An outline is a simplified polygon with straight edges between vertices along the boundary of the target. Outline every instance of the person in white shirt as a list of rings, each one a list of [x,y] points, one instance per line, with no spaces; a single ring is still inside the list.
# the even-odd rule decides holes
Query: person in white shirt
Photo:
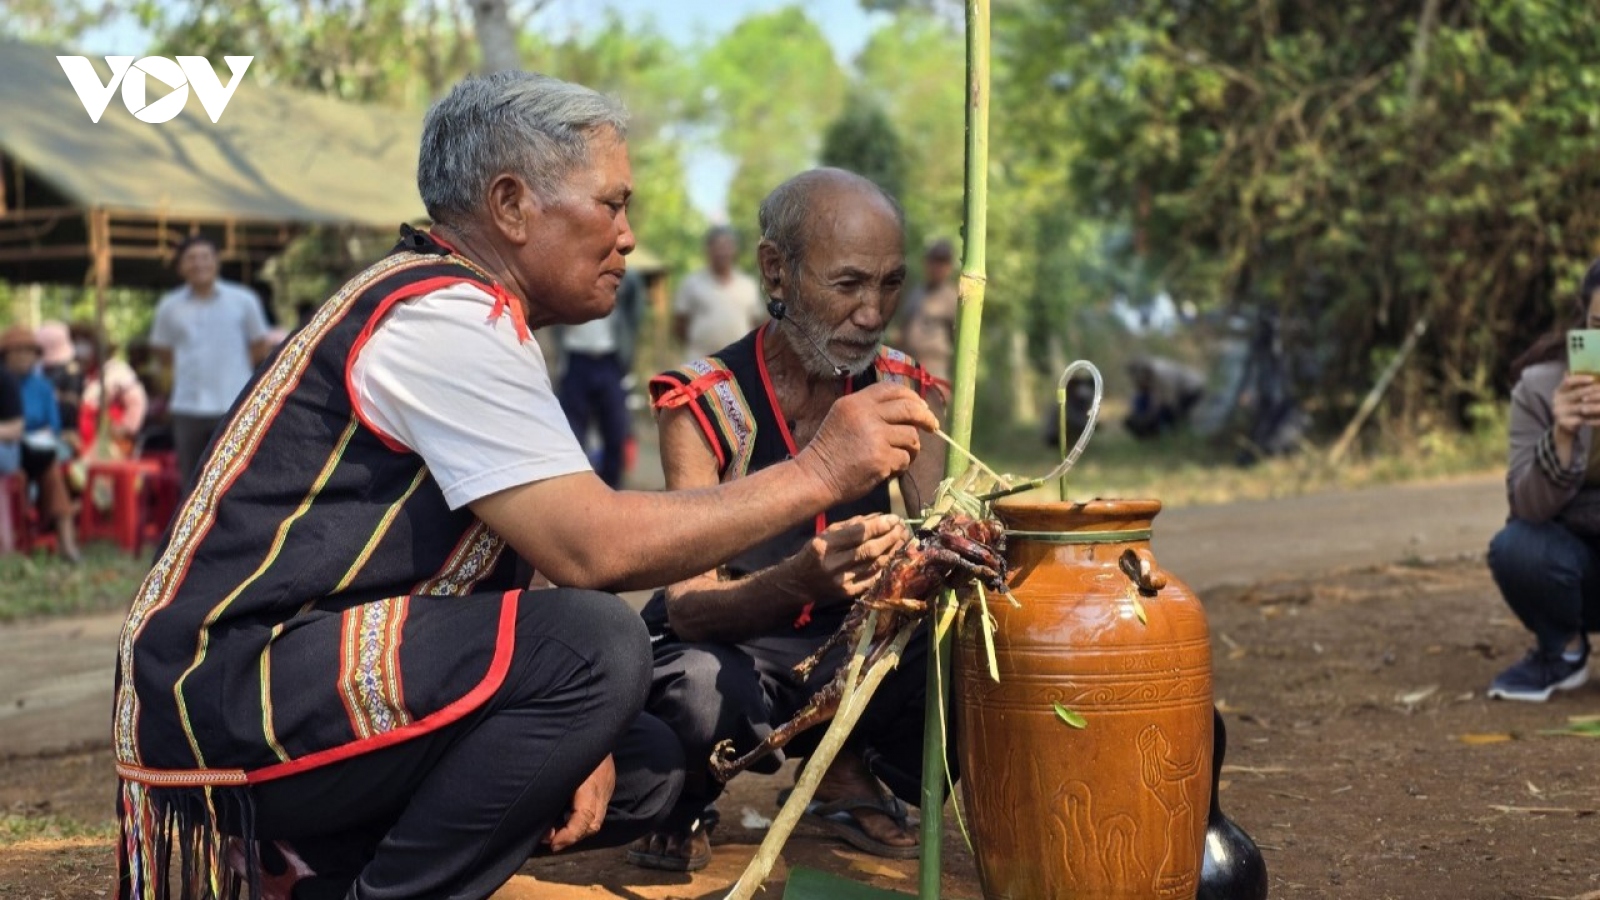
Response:
[[[766,320],[766,315],[757,284],[752,277],[733,267],[738,248],[735,232],[727,226],[718,226],[708,232],[705,242],[708,267],[686,277],[674,298],[674,334],[685,346],[686,359],[696,359],[711,355],[740,339]]]
[[[133,900],[133,885],[166,884],[173,840],[250,885],[258,899],[319,896],[486,900],[536,851],[624,843],[647,831],[673,808],[686,766],[679,739],[644,711],[652,660],[644,621],[612,592],[666,584],[703,571],[906,470],[938,419],[909,388],[874,383],[833,404],[811,441],[791,458],[722,486],[672,492],[613,491],[593,472],[557,401],[533,330],[608,316],[635,244],[627,213],[633,186],[622,106],[590,89],[528,72],[504,71],[463,80],[426,115],[419,152],[418,190],[433,227],[427,233],[403,228],[398,246],[332,296],[262,369],[212,443],[196,486],[131,608],[119,655],[115,735],[124,817],[119,900]],[[531,591],[520,559],[553,586]]]
[[[592,422],[599,434],[600,444],[596,472],[611,488],[622,488],[625,446],[632,434],[625,384],[633,366],[635,342],[644,299],[644,286],[637,273],[629,273],[617,290],[617,306],[607,317],[560,328],[558,340],[564,362],[558,393],[561,406],[578,441],[586,444]]]
[[[255,367],[272,348],[259,297],[245,286],[219,278],[217,246],[205,235],[192,235],[177,247],[176,264],[185,284],[163,296],[157,308],[149,342],[164,368],[172,373],[170,409],[177,461],[185,495],[192,489],[200,458],[214,430],[251,378]]]

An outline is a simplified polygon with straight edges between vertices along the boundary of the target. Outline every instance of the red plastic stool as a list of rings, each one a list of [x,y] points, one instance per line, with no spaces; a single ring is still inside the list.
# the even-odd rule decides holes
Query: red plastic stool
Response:
[[[145,491],[148,482],[160,474],[160,465],[154,460],[122,460],[95,461],[88,463],[82,507],[79,517],[79,529],[82,540],[110,539],[127,552],[138,554],[143,537],[146,514]]]

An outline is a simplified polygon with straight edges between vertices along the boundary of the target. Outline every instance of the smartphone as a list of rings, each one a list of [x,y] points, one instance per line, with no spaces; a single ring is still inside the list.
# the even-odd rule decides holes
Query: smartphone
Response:
[[[1569,331],[1567,335],[1567,353],[1570,373],[1589,374],[1600,375],[1600,329],[1579,329]]]

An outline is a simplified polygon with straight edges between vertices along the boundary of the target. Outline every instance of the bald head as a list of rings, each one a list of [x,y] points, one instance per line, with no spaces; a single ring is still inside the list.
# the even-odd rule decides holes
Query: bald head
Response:
[[[860,224],[861,218],[888,216],[903,234],[904,213],[897,201],[874,182],[853,172],[837,168],[818,168],[800,173],[779,185],[763,201],[759,210],[759,222],[763,243],[775,249],[787,270],[798,270],[816,234],[837,229],[842,225]]]
[[[870,180],[845,170],[826,168],[805,172],[783,183],[766,198],[760,209],[762,237],[757,253],[763,287],[768,297],[787,308],[783,319],[794,327],[782,332],[782,342],[791,346],[809,372],[823,378],[841,369],[857,375],[872,364],[886,327],[893,315],[905,277],[903,213],[895,200]],[[791,340],[802,333],[805,340]]]

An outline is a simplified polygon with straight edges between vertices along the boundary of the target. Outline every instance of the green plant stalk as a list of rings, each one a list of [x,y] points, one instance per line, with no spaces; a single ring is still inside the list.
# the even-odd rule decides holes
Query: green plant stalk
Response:
[[[790,795],[771,825],[758,850],[724,900],[752,900],[770,874],[784,845],[816,791],[823,777],[884,678],[897,666],[902,652],[916,628],[916,622],[907,623],[900,628],[879,660],[863,672],[861,668],[877,623],[876,611],[870,613],[851,661],[844,694],[832,720],[817,747],[808,758]]]
[[[967,103],[965,208],[963,232],[963,262],[960,280],[948,431],[955,445],[968,450],[971,445],[974,400],[986,275],[986,256],[990,27],[990,0],[966,0],[967,63]],[[941,889],[943,817],[947,771],[941,720],[948,699],[949,663],[952,653],[951,629],[936,637],[937,647],[928,657],[921,804],[921,851],[918,895],[921,900],[937,900]],[[958,477],[969,465],[964,453],[952,453],[947,456],[946,477]]]

